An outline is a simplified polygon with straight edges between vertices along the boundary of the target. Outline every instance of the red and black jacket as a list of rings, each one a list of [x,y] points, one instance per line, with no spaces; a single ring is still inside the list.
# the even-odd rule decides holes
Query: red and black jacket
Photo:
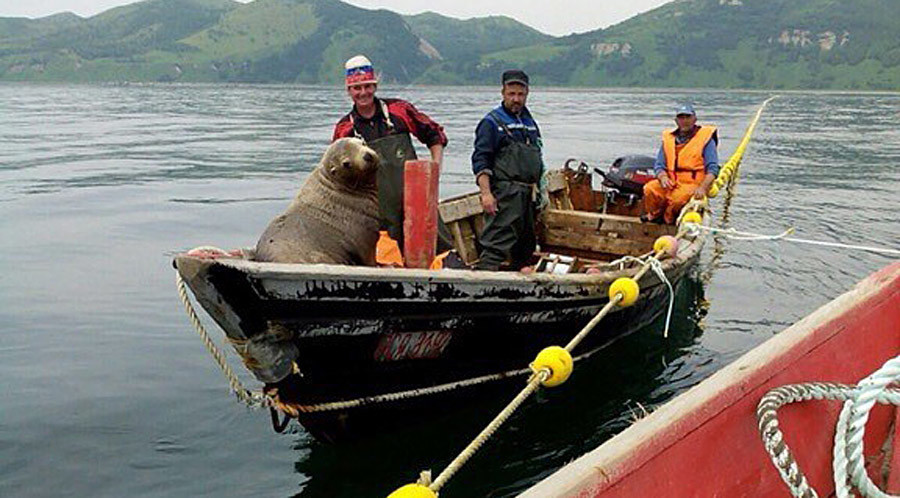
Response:
[[[351,112],[342,117],[335,126],[332,141],[346,137],[359,136],[368,142],[395,133],[409,133],[415,136],[427,147],[438,144],[446,147],[448,140],[442,126],[414,107],[411,103],[398,99],[379,99],[375,98],[376,113],[368,119],[361,116],[354,107]],[[382,102],[386,105],[390,118],[391,127],[386,123],[382,107]]]

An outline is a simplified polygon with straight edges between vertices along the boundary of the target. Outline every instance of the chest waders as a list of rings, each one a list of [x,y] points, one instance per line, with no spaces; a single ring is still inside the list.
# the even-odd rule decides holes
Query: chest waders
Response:
[[[392,239],[396,240],[402,252],[403,244],[403,229],[404,167],[406,160],[416,160],[417,156],[409,133],[393,133],[395,129],[389,118],[387,106],[382,100],[381,105],[389,135],[366,142],[368,146],[378,153],[380,161],[377,173],[377,183],[381,230],[386,230]],[[442,252],[453,248],[451,234],[443,222],[439,217],[438,224],[437,252]],[[358,138],[364,139],[357,130],[351,113],[354,135]]]
[[[480,239],[482,249],[478,269],[497,270],[504,261],[510,259],[512,268],[516,270],[525,265],[532,256],[536,247],[535,228],[536,194],[543,168],[540,148],[532,142],[525,131],[525,142],[519,141],[501,119],[491,111],[491,116],[502,128],[510,141],[499,150],[495,158],[491,178],[491,191],[497,201],[497,211],[495,215],[486,215],[486,223]]]

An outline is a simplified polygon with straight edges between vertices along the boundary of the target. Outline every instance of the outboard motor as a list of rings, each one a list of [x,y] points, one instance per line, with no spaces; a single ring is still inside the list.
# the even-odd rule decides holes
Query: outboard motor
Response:
[[[627,155],[615,159],[607,173],[595,168],[594,169],[603,179],[602,183],[605,192],[607,211],[611,213],[635,216],[640,214],[640,201],[643,196],[643,187],[646,183],[655,178],[653,171],[654,158],[650,156],[638,155]]]
[[[627,155],[615,159],[607,173],[595,168],[595,171],[604,178],[602,184],[608,188],[612,188],[623,194],[633,194],[640,198],[643,194],[643,186],[655,177],[653,171],[654,157],[642,155]]]

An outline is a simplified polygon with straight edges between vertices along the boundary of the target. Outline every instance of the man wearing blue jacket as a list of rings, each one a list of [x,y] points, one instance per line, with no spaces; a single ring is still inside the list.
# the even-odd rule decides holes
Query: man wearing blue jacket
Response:
[[[510,269],[517,270],[526,265],[536,249],[535,221],[538,186],[544,169],[540,131],[525,104],[529,91],[529,78],[522,70],[508,70],[502,74],[502,104],[488,113],[477,125],[472,164],[480,192],[482,206],[486,216],[486,223],[479,240],[482,248],[477,268],[481,270],[498,270],[504,261],[510,261]]]

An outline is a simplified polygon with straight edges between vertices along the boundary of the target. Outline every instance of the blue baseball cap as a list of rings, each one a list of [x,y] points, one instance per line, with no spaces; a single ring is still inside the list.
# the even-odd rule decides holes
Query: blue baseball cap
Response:
[[[691,104],[683,104],[676,107],[675,112],[676,117],[680,115],[690,115],[695,116],[696,114],[694,109]]]

